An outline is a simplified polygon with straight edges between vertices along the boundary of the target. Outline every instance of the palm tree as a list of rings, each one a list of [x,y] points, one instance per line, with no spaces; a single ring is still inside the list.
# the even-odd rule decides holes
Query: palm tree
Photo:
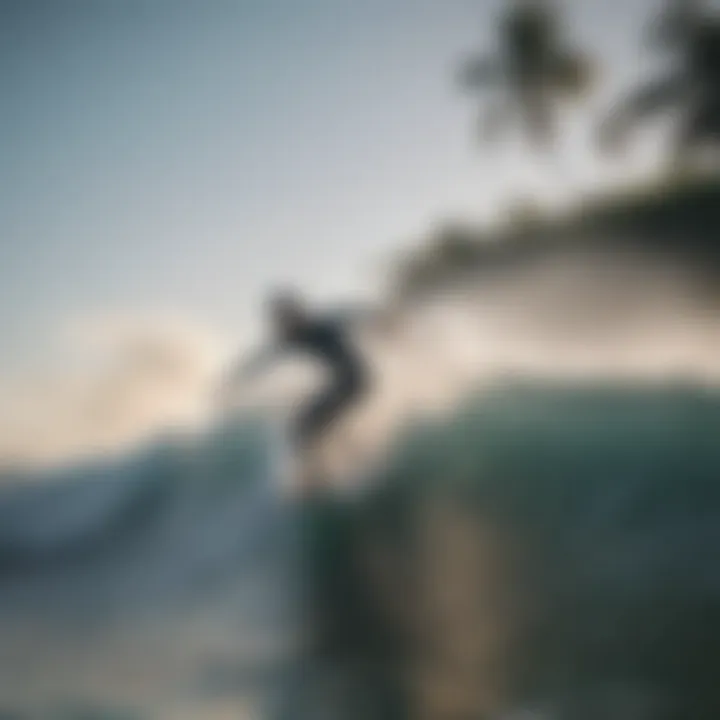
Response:
[[[667,110],[676,111],[679,120],[675,137],[672,157],[674,162],[682,163],[690,159],[696,149],[708,142],[716,145],[720,144],[720,16],[710,11],[698,0],[667,0],[657,22],[651,29],[649,37],[651,44],[670,59],[670,70],[642,85],[614,108],[600,128],[600,143],[607,150],[616,150],[623,146],[632,129],[646,119]]]
[[[702,3],[697,0],[666,0],[655,22],[650,25],[647,35],[648,45],[661,50],[674,52],[683,50],[698,21]]]
[[[462,68],[461,83],[471,91],[494,92],[495,96],[482,120],[481,135],[491,142],[514,120],[519,120],[523,131],[536,146],[548,145],[555,137],[557,105],[564,99],[576,99],[589,87],[590,63],[585,55],[564,44],[557,9],[545,0],[515,0],[500,22],[500,47],[492,54],[472,57]]]

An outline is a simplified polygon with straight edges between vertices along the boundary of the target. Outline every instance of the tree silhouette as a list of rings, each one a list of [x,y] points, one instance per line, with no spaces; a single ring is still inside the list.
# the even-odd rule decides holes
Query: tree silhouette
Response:
[[[471,57],[461,70],[461,83],[470,92],[495,93],[481,121],[481,134],[486,141],[493,141],[515,121],[519,121],[523,133],[537,146],[546,146],[554,140],[556,129],[556,112],[562,100],[579,98],[590,85],[590,62],[584,54],[569,47],[564,41],[558,9],[547,1],[535,0],[516,0],[499,22],[499,47],[494,53]]]
[[[699,0],[668,0],[655,25],[650,28],[649,43],[671,61],[669,70],[639,87],[615,107],[600,128],[600,141],[603,148],[610,151],[616,151],[624,146],[631,131],[641,122],[664,111],[675,111],[679,117],[673,145],[672,159],[676,163],[683,163],[692,158],[695,150],[707,143],[720,144],[720,15],[709,10]]]

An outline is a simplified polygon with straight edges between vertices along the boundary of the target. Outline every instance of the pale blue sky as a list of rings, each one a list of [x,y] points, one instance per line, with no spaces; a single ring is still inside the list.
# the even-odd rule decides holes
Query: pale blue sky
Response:
[[[107,313],[171,312],[188,315],[229,331],[246,323],[267,285],[293,279],[320,298],[346,294],[361,286],[393,248],[420,234],[434,219],[481,213],[511,187],[517,166],[502,156],[484,157],[472,144],[473,105],[453,88],[452,74],[459,58],[489,37],[496,0],[45,0],[4,0],[0,5],[0,239],[0,327],[3,364],[25,363],[55,328],[75,319]],[[574,0],[570,5],[579,38],[604,54],[611,79],[637,75],[639,21],[653,0]]]

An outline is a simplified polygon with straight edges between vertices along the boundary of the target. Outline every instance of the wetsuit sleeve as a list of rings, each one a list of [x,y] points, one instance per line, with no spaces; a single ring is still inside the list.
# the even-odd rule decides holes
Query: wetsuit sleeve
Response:
[[[332,321],[342,326],[354,326],[371,324],[377,322],[381,318],[381,314],[379,310],[370,306],[349,306],[340,309],[334,312],[331,317]]]

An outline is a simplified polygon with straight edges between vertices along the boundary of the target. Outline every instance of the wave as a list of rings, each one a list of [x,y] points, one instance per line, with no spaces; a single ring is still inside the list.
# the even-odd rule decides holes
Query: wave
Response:
[[[607,715],[626,717],[633,702],[660,703],[664,711],[712,708],[716,666],[704,649],[720,643],[720,576],[715,563],[720,540],[720,398],[717,391],[694,387],[526,385],[488,389],[448,415],[398,435],[385,467],[372,480],[373,492],[356,501],[353,524],[368,529],[399,562],[391,576],[402,583],[404,569],[418,558],[406,541],[429,533],[422,514],[453,498],[485,528],[500,528],[502,564],[514,580],[499,602],[492,593],[501,582],[493,574],[480,584],[484,593],[465,623],[497,630],[514,623],[510,670],[504,664],[497,690],[487,674],[473,681],[489,698],[502,691],[504,706],[551,706],[539,716],[584,716],[599,701],[613,704]],[[238,620],[265,618],[260,634],[287,632],[279,620],[293,603],[297,582],[297,516],[291,504],[279,502],[272,488],[275,443],[262,422],[246,418],[218,426],[187,443],[158,443],[130,457],[7,488],[0,495],[0,609],[43,614],[69,608],[86,618],[94,612],[190,609],[205,603],[217,627],[237,628]],[[314,551],[338,547],[346,528],[332,520]],[[422,570],[434,587],[453,582],[447,560]],[[399,608],[410,613],[420,592],[401,584]],[[222,662],[214,677],[233,673]]]
[[[167,601],[177,597],[180,589],[188,594],[199,578],[227,576],[229,582],[244,574],[262,561],[261,552],[270,552],[291,530],[277,526],[287,509],[275,500],[271,481],[275,466],[275,445],[267,423],[258,418],[239,418],[193,438],[155,443],[127,457],[69,469],[14,483],[0,492],[0,585],[5,605],[15,599],[20,606],[31,600],[76,603],[87,591],[87,585],[92,583],[95,608],[105,600],[126,605],[134,595],[139,603]],[[50,593],[39,590],[49,586]]]

